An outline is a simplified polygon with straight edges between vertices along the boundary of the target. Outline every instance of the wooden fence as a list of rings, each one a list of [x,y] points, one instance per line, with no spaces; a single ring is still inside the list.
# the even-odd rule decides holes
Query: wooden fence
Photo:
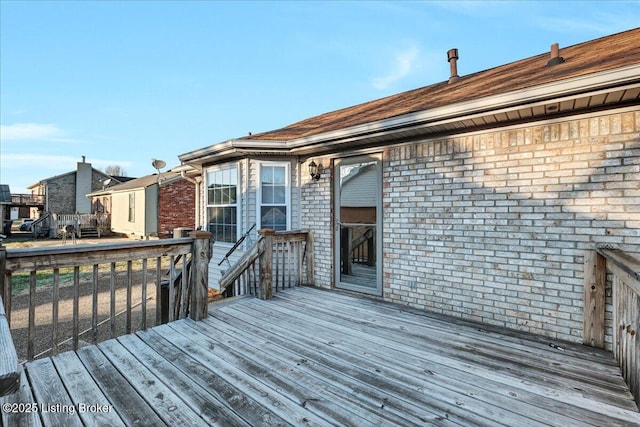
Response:
[[[640,407],[640,341],[638,337],[640,330],[640,260],[626,253],[616,250],[602,248],[589,252],[585,258],[585,283],[584,344],[604,348],[605,342],[605,296],[607,281],[607,271],[611,274],[613,342],[612,346],[613,352],[636,402]]]
[[[0,296],[3,300],[6,321],[14,334],[15,347],[22,360],[31,360],[40,356],[57,354],[62,344],[69,342],[72,349],[77,349],[81,338],[94,343],[98,340],[98,329],[107,338],[162,323],[164,314],[167,322],[188,316],[196,320],[206,317],[208,280],[209,242],[210,232],[196,232],[194,237],[95,245],[82,245],[19,249],[7,249],[0,246]],[[12,303],[21,297],[22,307],[19,313],[12,309]],[[155,304],[155,313],[148,314],[148,302]],[[134,325],[133,318],[134,308],[139,322]],[[17,336],[22,337],[20,346],[16,341]]]
[[[224,273],[219,282],[221,292],[227,296],[238,295],[255,295],[263,299],[270,299],[274,291],[304,284],[312,284],[314,280],[313,239],[311,233],[304,231],[282,232],[266,229],[258,230],[260,237],[244,254],[235,265]]]

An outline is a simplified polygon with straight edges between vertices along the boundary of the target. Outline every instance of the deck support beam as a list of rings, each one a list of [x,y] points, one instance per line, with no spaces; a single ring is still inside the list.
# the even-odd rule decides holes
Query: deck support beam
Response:
[[[590,250],[585,253],[584,270],[584,323],[583,344],[599,348],[604,348],[605,344],[605,299],[606,277],[606,262],[605,258],[594,250]]]
[[[192,251],[192,269],[193,273],[191,279],[191,299],[190,318],[196,321],[206,318],[208,314],[208,267],[211,256],[210,247],[210,238],[212,234],[206,231],[196,231],[193,235],[194,239],[194,243]]]
[[[260,270],[260,282],[258,292],[259,299],[267,300],[272,299],[272,265],[273,237],[275,234],[275,230],[269,229],[261,229],[257,232],[264,238],[260,242],[263,247],[259,248],[260,256],[259,260]]]

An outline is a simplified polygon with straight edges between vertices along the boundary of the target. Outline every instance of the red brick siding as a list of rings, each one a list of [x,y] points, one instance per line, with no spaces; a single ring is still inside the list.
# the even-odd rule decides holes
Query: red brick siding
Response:
[[[186,227],[193,228],[195,223],[195,184],[185,180],[179,180],[172,183],[160,186],[159,201],[158,228],[158,236],[161,238],[168,238],[173,236],[173,229],[180,227]]]

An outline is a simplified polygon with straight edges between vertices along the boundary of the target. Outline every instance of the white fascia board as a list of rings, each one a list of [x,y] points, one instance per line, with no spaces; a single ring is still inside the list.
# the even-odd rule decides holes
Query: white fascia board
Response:
[[[366,134],[421,123],[438,121],[469,116],[475,113],[491,111],[512,106],[523,106],[542,99],[547,100],[578,93],[595,90],[604,87],[616,86],[640,80],[640,63],[629,66],[610,70],[523,89],[507,93],[454,104],[368,123],[288,141],[287,145],[290,149],[301,148],[307,145],[319,144],[325,141],[338,140],[355,136],[359,134]]]
[[[194,150],[177,156],[182,163],[183,164],[188,163],[193,160],[200,159],[198,158],[206,157],[221,151],[227,150],[232,147],[232,139],[224,142],[219,143],[206,147]]]
[[[187,153],[178,156],[182,163],[184,165],[194,161],[204,161],[210,159],[227,156],[231,156],[238,153],[248,153],[257,151],[266,152],[270,152],[287,154],[288,148],[285,141],[256,140],[248,139],[238,139],[227,141]]]

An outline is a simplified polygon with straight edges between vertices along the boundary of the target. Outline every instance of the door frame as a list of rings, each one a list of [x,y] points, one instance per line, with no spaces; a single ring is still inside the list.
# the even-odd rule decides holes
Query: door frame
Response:
[[[334,285],[336,288],[379,296],[382,296],[383,284],[383,231],[382,227],[383,209],[383,198],[382,191],[383,187],[382,172],[382,153],[362,155],[350,157],[335,158],[333,163],[334,173],[332,174],[333,178],[334,205],[332,223],[333,221],[333,255]],[[375,241],[376,249],[376,284],[375,288],[362,286],[351,283],[342,282],[340,264],[341,258],[341,238],[340,197],[341,193],[340,172],[340,166],[372,161],[376,161],[376,192],[377,196],[376,205],[376,237]]]

